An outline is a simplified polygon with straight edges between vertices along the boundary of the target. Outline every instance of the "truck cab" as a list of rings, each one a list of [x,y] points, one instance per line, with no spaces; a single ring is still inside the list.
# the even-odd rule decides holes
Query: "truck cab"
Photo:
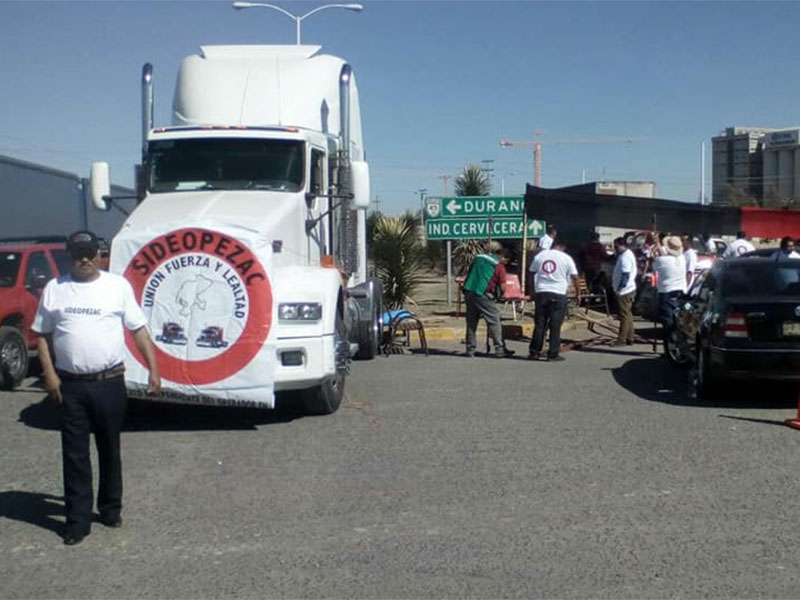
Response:
[[[157,336],[155,346],[165,390],[162,399],[193,403],[272,407],[275,391],[295,391],[309,412],[330,413],[340,405],[351,354],[371,358],[377,351],[380,328],[380,284],[366,277],[365,211],[369,201],[368,165],[364,160],[358,93],[351,67],[344,60],[320,53],[317,46],[206,46],[182,62],[173,99],[173,124],[165,127],[153,126],[152,66],[143,67],[143,127],[142,162],[137,169],[137,194],[141,200],[112,243],[111,270],[127,277]],[[110,208],[108,165],[95,162],[89,184],[93,200],[100,210]],[[134,347],[129,343],[128,389],[132,395],[143,397],[148,377]],[[178,327],[189,343],[177,343],[165,332]]]

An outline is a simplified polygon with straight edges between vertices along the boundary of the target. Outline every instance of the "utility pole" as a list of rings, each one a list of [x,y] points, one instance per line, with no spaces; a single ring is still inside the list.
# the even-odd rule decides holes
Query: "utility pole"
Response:
[[[376,213],[380,213],[380,207],[381,201],[379,195],[376,194],[374,202],[375,207],[374,212]]]
[[[448,191],[448,180],[452,178],[452,175],[448,174],[442,174],[437,177],[443,181],[443,195],[447,197]]]
[[[494,172],[494,159],[487,159],[485,160],[481,160],[481,172],[485,174],[490,184],[490,195],[493,182]]]
[[[427,188],[420,188],[414,192],[418,193],[420,197],[420,202],[421,218],[424,213],[424,199],[427,192]]]

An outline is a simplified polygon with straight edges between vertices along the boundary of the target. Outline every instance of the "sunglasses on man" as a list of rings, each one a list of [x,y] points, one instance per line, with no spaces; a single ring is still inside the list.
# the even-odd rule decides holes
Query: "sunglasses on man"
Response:
[[[97,251],[88,249],[83,250],[79,249],[80,250],[74,250],[69,253],[73,261],[79,261],[85,258],[89,260],[93,260],[97,255]]]

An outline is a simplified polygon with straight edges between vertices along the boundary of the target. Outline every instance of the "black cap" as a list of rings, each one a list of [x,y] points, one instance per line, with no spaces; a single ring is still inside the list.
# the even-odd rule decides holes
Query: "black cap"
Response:
[[[71,234],[67,239],[66,249],[69,254],[74,257],[89,256],[95,255],[99,249],[99,241],[97,237],[93,232],[87,231],[78,231]]]

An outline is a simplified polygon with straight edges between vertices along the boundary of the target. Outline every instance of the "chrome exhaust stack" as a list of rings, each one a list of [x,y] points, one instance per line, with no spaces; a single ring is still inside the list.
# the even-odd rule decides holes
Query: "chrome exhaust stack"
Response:
[[[142,73],[142,94],[141,98],[142,104],[142,160],[144,161],[147,154],[148,140],[149,134],[153,127],[153,123],[154,115],[153,110],[154,100],[152,74],[153,74],[153,67],[151,63],[147,63],[143,66]]]
[[[341,252],[343,267],[348,276],[358,271],[358,216],[349,199],[353,192],[350,161],[351,130],[351,108],[350,103],[351,93],[352,67],[348,64],[344,64],[341,69],[339,81],[340,125],[340,146],[338,156],[338,166],[339,194],[344,198],[340,205],[341,209],[340,231],[338,236]]]

